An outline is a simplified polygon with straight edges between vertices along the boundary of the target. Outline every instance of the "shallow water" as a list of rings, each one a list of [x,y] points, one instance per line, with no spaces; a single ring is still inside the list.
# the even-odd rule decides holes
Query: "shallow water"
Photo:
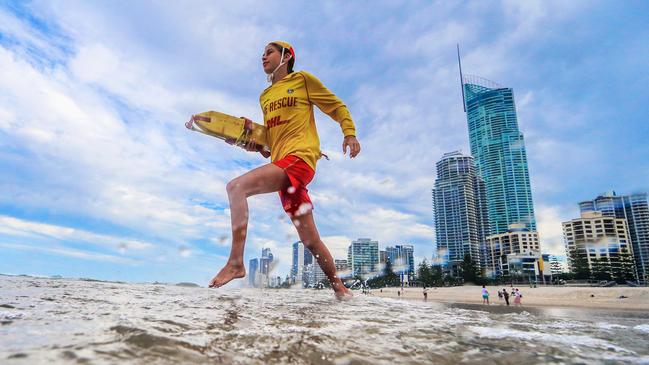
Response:
[[[134,363],[139,364],[214,363],[257,364],[280,363],[303,364],[415,364],[494,363],[498,364],[567,363],[649,363],[649,313],[590,310],[545,309],[470,306],[410,301],[364,296],[359,293],[350,302],[337,302],[330,291],[300,290],[210,289],[148,284],[129,284],[60,279],[0,276],[0,363],[16,364],[61,363]]]

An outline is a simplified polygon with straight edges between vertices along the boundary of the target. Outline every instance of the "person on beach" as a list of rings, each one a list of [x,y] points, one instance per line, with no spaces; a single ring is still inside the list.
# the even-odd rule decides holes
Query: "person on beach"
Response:
[[[522,306],[521,301],[522,297],[522,293],[520,292],[518,288],[516,288],[513,293],[515,297],[514,302],[515,306]]]
[[[332,255],[320,237],[314,220],[312,203],[306,186],[313,180],[317,161],[322,155],[314,115],[314,105],[340,125],[343,134],[342,149],[345,155],[349,149],[349,158],[355,158],[360,152],[361,148],[356,136],[355,125],[345,104],[328,89],[313,75],[305,71],[294,72],[295,50],[288,42],[276,41],[266,45],[261,61],[268,80],[272,84],[260,94],[260,103],[266,128],[270,152],[260,151],[265,158],[270,156],[271,162],[248,172],[230,181],[226,186],[230,207],[232,238],[232,247],[227,263],[209,283],[209,287],[220,287],[236,278],[244,278],[246,273],[243,258],[248,222],[248,209],[247,198],[254,195],[277,192],[284,209],[291,219],[303,244],[314,256],[331,283],[337,299],[351,298],[351,291],[345,287],[338,276]],[[253,140],[245,149],[255,151],[257,146]]]
[[[499,302],[501,302],[503,298],[503,295],[501,290],[498,290],[498,296]]]
[[[489,304],[489,295],[488,291],[485,286],[484,284],[482,287],[482,291],[483,305],[486,303],[488,306]]]
[[[427,301],[428,290],[424,285],[423,290],[424,301]]]
[[[503,288],[502,293],[503,293],[503,297],[505,301],[507,306],[509,306],[510,305],[509,300],[510,295],[509,294],[506,289],[507,288]]]

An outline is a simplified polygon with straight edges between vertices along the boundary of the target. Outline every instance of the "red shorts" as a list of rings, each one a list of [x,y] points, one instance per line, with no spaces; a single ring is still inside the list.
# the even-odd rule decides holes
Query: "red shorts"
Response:
[[[299,157],[293,155],[289,155],[281,159],[271,163],[283,169],[288,177],[290,182],[289,186],[284,190],[279,191],[280,199],[284,209],[290,216],[301,215],[313,210],[313,206],[306,187],[313,179],[315,172],[310,166]]]

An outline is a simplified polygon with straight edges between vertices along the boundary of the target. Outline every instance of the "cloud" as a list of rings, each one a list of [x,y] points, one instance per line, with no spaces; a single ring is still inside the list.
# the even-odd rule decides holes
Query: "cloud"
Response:
[[[135,264],[137,261],[127,258],[110,255],[66,248],[39,247],[35,246],[19,244],[0,243],[0,247],[8,249],[24,251],[30,251],[40,253],[47,253],[71,257],[84,260],[90,260],[123,264]]]
[[[576,205],[564,206],[559,205],[551,206],[537,203],[535,212],[537,221],[537,228],[539,235],[542,251],[551,254],[561,256],[565,255],[565,248],[564,244],[562,222],[568,221],[575,218],[579,217],[579,213]]]
[[[354,239],[346,236],[325,236],[320,237],[330,251],[334,259],[342,259],[347,260],[348,248],[351,244]]]
[[[230,246],[230,220],[225,186],[229,180],[267,161],[204,136],[184,130],[182,123],[193,113],[213,109],[262,120],[257,97],[266,84],[259,62],[261,48],[271,39],[288,39],[298,49],[298,67],[312,71],[347,103],[355,119],[363,152],[354,161],[342,156],[340,127],[316,111],[323,151],[329,154],[332,161],[320,161],[315,181],[309,186],[319,230],[336,257],[344,258],[350,241],[362,236],[379,240],[382,246],[413,242],[417,256],[431,257],[433,237],[431,191],[435,177],[435,164],[445,151],[468,150],[466,117],[462,112],[454,43],[461,43],[465,70],[516,88],[519,124],[525,137],[541,238],[551,251],[558,249],[560,223],[578,196],[603,185],[646,186],[647,162],[611,163],[609,158],[622,150],[623,128],[635,110],[631,104],[607,103],[589,75],[604,74],[610,57],[588,49],[570,50],[571,43],[624,40],[617,35],[601,40],[611,30],[588,19],[591,13],[606,10],[602,5],[579,2],[428,3],[418,4],[382,3],[370,10],[356,3],[298,4],[284,9],[283,17],[294,22],[277,22],[276,16],[251,2],[174,4],[133,3],[126,9],[107,3],[37,1],[18,6],[0,6],[0,147],[0,200],[4,234],[14,240],[41,234],[41,238],[95,241],[123,253],[127,241],[154,245],[136,251],[153,261],[178,257],[193,267],[224,262]],[[291,244],[297,240],[294,228],[284,214],[275,194],[250,198],[249,242],[245,259],[258,256],[266,245],[278,253],[277,272],[288,272]],[[637,49],[643,45],[641,31],[627,41]],[[648,57],[645,53],[636,52],[638,66]],[[613,93],[624,94],[603,77]],[[639,143],[629,151],[643,156]]]
[[[155,247],[156,245],[152,243],[129,238],[98,234],[84,230],[70,227],[59,226],[23,220],[12,217],[0,215],[0,233],[8,234],[12,236],[29,237],[40,237],[45,236],[53,239],[70,241],[83,242],[96,245],[99,245],[117,250],[122,250],[126,249],[133,250],[147,250]]]

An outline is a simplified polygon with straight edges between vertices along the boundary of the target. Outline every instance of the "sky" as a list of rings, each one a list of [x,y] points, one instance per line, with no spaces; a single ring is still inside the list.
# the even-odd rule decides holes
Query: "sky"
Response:
[[[316,117],[322,149],[331,159],[319,161],[316,176],[309,188],[319,232],[335,258],[345,258],[350,241],[362,237],[377,240],[381,248],[398,244],[414,244],[416,262],[431,258],[435,246],[431,191],[435,180],[435,164],[444,153],[457,150],[469,153],[466,116],[463,111],[455,45],[461,45],[463,73],[482,77],[514,89],[519,126],[525,138],[536,216],[543,252],[564,255],[561,223],[579,216],[577,203],[614,189],[618,194],[649,191],[649,126],[647,116],[649,73],[649,1],[366,1],[294,2],[256,1],[219,2],[209,1],[69,1],[0,1],[0,273],[94,278],[108,280],[207,283],[228,258],[230,242],[230,219],[225,185],[232,179],[267,162],[262,157],[183,128],[190,115],[211,109],[262,121],[258,95],[268,85],[260,63],[264,46],[272,40],[286,40],[296,48],[296,70],[309,70],[346,103],[354,119],[363,152],[354,160],[342,155],[343,136],[339,125],[318,111]],[[270,247],[276,258],[275,273],[283,277],[290,271],[291,244],[299,239],[276,194],[249,197],[250,221],[245,260],[260,256],[262,247]]]

